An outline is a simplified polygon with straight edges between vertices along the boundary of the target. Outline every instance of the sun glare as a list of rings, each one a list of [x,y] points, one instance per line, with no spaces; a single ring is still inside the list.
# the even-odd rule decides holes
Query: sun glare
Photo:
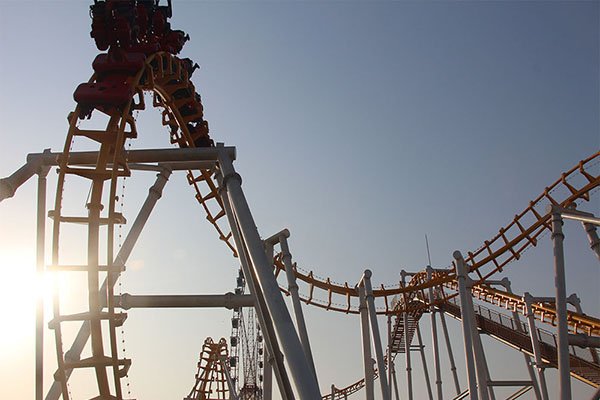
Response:
[[[38,294],[42,293],[45,297],[49,292],[49,286],[46,277],[37,277],[34,251],[29,249],[3,249],[0,253],[0,268],[3,278],[2,288],[0,292],[0,303],[2,307],[3,320],[10,323],[10,329],[0,329],[0,353],[9,354],[23,349],[34,337],[35,327],[36,301]]]

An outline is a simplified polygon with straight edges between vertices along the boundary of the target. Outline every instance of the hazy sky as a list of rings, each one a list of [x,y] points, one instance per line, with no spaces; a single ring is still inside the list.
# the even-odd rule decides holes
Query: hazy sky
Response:
[[[202,65],[192,78],[202,97],[213,139],[238,148],[236,166],[261,235],[265,238],[285,227],[291,230],[290,246],[295,261],[303,268],[353,285],[366,267],[372,269],[374,283],[397,284],[401,269],[420,270],[427,262],[424,235],[428,234],[433,266],[447,267],[453,250],[475,250],[565,171],[600,149],[600,11],[598,2],[405,2],[401,1],[261,2],[174,1],[173,26],[191,35],[182,54]],[[62,149],[67,130],[67,114],[75,108],[72,93],[78,84],[90,78],[92,60],[98,52],[90,36],[89,2],[1,1],[0,6],[0,150],[0,176],[7,176],[23,164],[27,153]],[[123,279],[123,293],[222,293],[233,290],[238,266],[206,220],[182,174],[172,177],[136,248]],[[0,398],[31,398],[33,394],[35,187],[33,181],[0,206],[0,268],[2,272],[0,358]],[[148,400],[184,397],[192,387],[198,354],[205,337],[229,337],[231,312],[224,310],[131,310],[125,326],[125,353],[134,360],[130,375],[131,397]],[[321,388],[326,393],[332,383],[344,387],[361,376],[359,318],[305,307]],[[567,293],[578,292],[589,315],[600,315],[600,271],[579,224],[566,223]],[[505,270],[516,292],[553,296],[552,249],[547,234],[541,244]],[[521,355],[485,337],[492,379],[522,379],[525,372]],[[169,147],[167,131],[160,124],[160,114],[150,109],[138,115],[139,137],[131,148]],[[154,176],[148,174],[127,179],[125,214],[132,222]],[[87,188],[71,185],[65,193],[68,204],[83,215]],[[50,384],[55,361],[53,332],[46,331],[46,382]],[[455,353],[464,387],[465,379],[459,324],[451,320]],[[71,388],[76,399],[85,398],[95,389],[83,375],[74,379]],[[592,389],[574,382],[574,398],[588,396]],[[600,214],[598,194],[581,208]],[[85,296],[62,279],[65,296]],[[444,370],[444,390],[449,396],[453,390],[448,368]],[[49,174],[49,209],[54,199],[55,173]],[[78,258],[81,244],[74,239],[71,258]],[[427,395],[423,386],[416,385],[417,399]],[[404,374],[402,356],[397,363],[400,381]],[[429,324],[422,325],[429,350]]]

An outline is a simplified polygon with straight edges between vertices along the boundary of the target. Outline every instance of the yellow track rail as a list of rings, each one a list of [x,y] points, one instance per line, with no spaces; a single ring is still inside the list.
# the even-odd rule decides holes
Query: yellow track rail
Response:
[[[148,56],[142,69],[129,79],[135,94],[126,104],[108,111],[109,120],[104,130],[83,130],[78,127],[81,110],[79,106],[69,116],[69,129],[62,154],[59,160],[59,172],[54,210],[50,213],[54,220],[53,233],[52,270],[84,271],[87,275],[88,310],[75,314],[62,315],[58,293],[54,296],[53,320],[49,324],[55,332],[58,369],[54,377],[60,382],[63,399],[69,400],[70,395],[67,383],[71,371],[80,368],[94,368],[100,397],[107,399],[122,399],[121,379],[126,375],[131,361],[119,358],[116,330],[125,320],[126,314],[116,313],[113,301],[113,288],[124,266],[114,265],[114,246],[115,226],[126,222],[116,210],[118,178],[130,175],[125,148],[126,140],[138,136],[132,111],[145,109],[143,91],[154,92],[153,106],[163,108],[163,125],[169,126],[171,133],[171,142],[183,147],[193,147],[197,138],[188,129],[187,125],[199,115],[182,115],[179,111],[179,106],[196,94],[184,64],[180,59],[168,53],[161,52]],[[214,195],[217,191],[212,170],[188,171],[188,178],[207,214],[207,218],[230,248],[236,252],[229,240],[231,233],[225,234],[221,227],[222,207],[219,197]],[[61,228],[66,224],[75,222],[87,225],[88,237],[87,264],[77,267],[61,265]],[[82,360],[69,358],[63,350],[63,323],[81,321],[90,324],[91,357]],[[67,177],[76,177],[87,179],[91,182],[91,190],[87,205],[88,217],[74,217],[63,215],[63,202]],[[83,139],[99,145],[99,155],[95,167],[83,167],[70,163],[70,155],[75,139]],[[100,279],[104,275],[107,283],[107,292],[100,292]],[[106,241],[100,241],[100,226],[106,226]],[[103,335],[103,321],[108,321],[108,335]],[[112,369],[112,385],[106,369]],[[101,257],[99,249],[105,250],[106,257]],[[107,355],[104,343],[107,339],[109,343]],[[88,82],[96,83],[95,74]],[[102,259],[106,260],[106,265],[99,265]],[[209,194],[202,196],[201,189]],[[102,311],[105,303],[108,311]]]

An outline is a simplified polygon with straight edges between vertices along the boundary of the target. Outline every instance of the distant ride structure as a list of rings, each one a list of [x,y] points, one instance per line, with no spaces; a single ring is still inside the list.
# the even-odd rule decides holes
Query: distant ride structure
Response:
[[[401,281],[374,287],[369,269],[356,283],[340,282],[300,268],[291,258],[287,229],[262,240],[241,187],[241,177],[233,166],[236,149],[217,144],[211,139],[200,96],[190,78],[198,66],[191,60],[177,57],[190,36],[171,28],[172,1],[165,6],[157,0],[95,0],[89,11],[92,19],[91,36],[101,52],[93,62],[94,75],[73,92],[77,106],[69,116],[69,128],[62,152],[29,155],[27,164],[8,178],[0,180],[0,200],[13,196],[17,188],[33,175],[38,174],[38,272],[61,272],[84,277],[86,302],[78,311],[64,306],[57,288],[49,328],[54,331],[57,365],[53,383],[45,399],[74,399],[68,381],[73,372],[93,371],[97,392],[92,399],[125,399],[122,382],[133,362],[120,354],[118,332],[128,319],[125,310],[138,307],[224,307],[233,311],[230,340],[206,338],[201,350],[194,385],[185,400],[231,399],[248,400],[271,399],[274,379],[283,399],[343,399],[363,389],[367,400],[373,400],[377,378],[383,400],[399,398],[399,387],[405,388],[409,399],[414,398],[411,353],[419,353],[430,399],[444,399],[440,361],[442,341],[446,344],[456,399],[496,399],[496,387],[516,387],[509,398],[516,399],[531,391],[537,399],[549,399],[544,371],[550,367],[559,370],[559,399],[571,399],[571,376],[595,388],[600,388],[600,319],[584,313],[577,295],[566,296],[563,223],[580,223],[595,255],[600,259],[599,218],[577,206],[588,201],[600,185],[600,151],[591,155],[560,176],[507,225],[475,251],[455,252],[446,268],[426,267],[418,271],[401,271]],[[114,289],[143,228],[172,172],[184,171],[198,201],[218,235],[240,263],[234,294],[189,296],[153,296],[117,295]],[[324,393],[319,386],[301,303],[360,317],[364,376]],[[554,254],[555,294],[550,297],[513,294],[508,279],[493,279],[550,231]],[[138,136],[133,112],[145,109],[144,93],[152,93],[152,106],[162,110],[162,121],[177,149],[127,150],[126,144]],[[527,379],[493,380],[480,337],[484,333],[523,353],[528,373]],[[130,222],[119,210],[119,186],[124,179],[149,170],[158,174],[122,245],[117,245],[117,228]],[[467,386],[461,388],[447,331],[445,315],[461,321]],[[38,306],[36,334],[36,400],[42,400],[43,342],[43,304]],[[435,386],[431,385],[419,324],[427,313],[431,323]],[[74,264],[65,254],[65,244],[85,230],[84,258]],[[55,166],[58,171],[54,208],[46,213],[46,173]],[[67,186],[67,181],[82,182],[90,187],[84,210],[74,208],[65,200],[79,196],[77,185]],[[51,218],[51,264],[44,263],[45,218]],[[406,361],[406,384],[397,385],[395,361],[401,357]],[[104,130],[84,126],[94,118],[104,122]],[[378,316],[387,317],[387,336],[380,331]],[[283,295],[290,297],[292,312],[288,310]],[[69,334],[74,324],[80,325],[76,335]],[[97,151],[76,151],[94,145]]]

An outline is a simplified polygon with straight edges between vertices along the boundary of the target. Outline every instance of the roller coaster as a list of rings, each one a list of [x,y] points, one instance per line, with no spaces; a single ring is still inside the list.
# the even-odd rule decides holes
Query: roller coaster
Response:
[[[120,356],[119,333],[127,320],[126,310],[142,307],[223,307],[233,310],[231,340],[205,338],[193,387],[185,399],[272,399],[274,377],[282,399],[345,399],[354,394],[372,400],[378,383],[382,399],[399,399],[399,386],[407,389],[409,399],[413,398],[411,354],[417,352],[424,361],[420,324],[426,313],[430,315],[435,363],[435,388],[426,376],[429,398],[442,399],[439,340],[444,336],[456,391],[452,398],[496,399],[495,387],[516,387],[511,400],[532,392],[536,399],[549,399],[545,369],[558,369],[560,399],[571,399],[571,378],[600,389],[600,319],[584,313],[576,296],[566,296],[562,228],[564,221],[578,221],[583,227],[591,248],[600,261],[600,240],[596,231],[600,218],[583,210],[600,184],[598,151],[560,175],[494,236],[472,251],[454,253],[446,268],[427,267],[417,271],[402,271],[400,281],[374,287],[367,269],[358,282],[337,283],[334,277],[323,277],[292,262],[287,229],[262,240],[241,187],[241,177],[234,167],[235,148],[213,143],[200,99],[191,78],[198,65],[191,60],[177,57],[190,36],[171,28],[172,5],[160,5],[158,0],[116,1],[95,0],[89,11],[92,19],[91,35],[101,52],[92,63],[94,75],[73,92],[77,107],[69,115],[69,127],[62,152],[29,154],[27,164],[0,182],[0,201],[13,196],[22,183],[38,174],[38,271],[59,272],[82,276],[87,297],[85,306],[78,310],[66,310],[56,292],[49,327],[54,332],[57,366],[46,400],[73,399],[69,385],[71,375],[91,371],[96,379],[96,399],[124,399],[123,379],[127,376],[133,360]],[[139,296],[115,293],[115,288],[128,263],[128,259],[171,173],[183,171],[208,222],[242,268],[234,294],[195,296]],[[331,392],[321,393],[301,304],[333,312],[360,315],[364,376],[351,378],[342,388],[331,384]],[[542,239],[549,232],[554,248],[556,293],[553,298],[512,293],[509,280],[495,277]],[[160,110],[174,149],[128,150],[127,143],[138,136],[134,112],[145,110],[144,93],[152,93],[152,107]],[[117,229],[130,221],[119,211],[119,187],[123,179],[145,171],[157,172],[157,178],[121,246],[116,246]],[[481,341],[482,333],[524,354],[528,377],[510,381],[492,380]],[[460,387],[444,316],[461,321],[468,387]],[[87,239],[84,261],[74,264],[65,262],[70,236],[83,230]],[[71,210],[64,200],[77,196],[78,185],[67,186],[67,180],[90,187],[84,210]],[[58,176],[53,209],[46,213],[46,173],[56,167]],[[241,311],[247,308],[254,315],[243,332],[254,339],[250,353],[240,345]],[[51,219],[51,263],[45,266],[44,237],[46,216]],[[42,376],[44,363],[38,347],[36,400],[44,398]],[[398,386],[395,368],[399,356],[406,360],[407,381]],[[37,341],[41,341],[43,310],[38,309]],[[379,324],[383,317],[389,322],[387,335],[381,335]],[[91,122],[105,121],[104,129],[88,128]],[[247,360],[245,370],[239,369],[240,351]],[[292,314],[285,303],[284,295],[292,300]],[[94,145],[96,150],[77,151]]]

